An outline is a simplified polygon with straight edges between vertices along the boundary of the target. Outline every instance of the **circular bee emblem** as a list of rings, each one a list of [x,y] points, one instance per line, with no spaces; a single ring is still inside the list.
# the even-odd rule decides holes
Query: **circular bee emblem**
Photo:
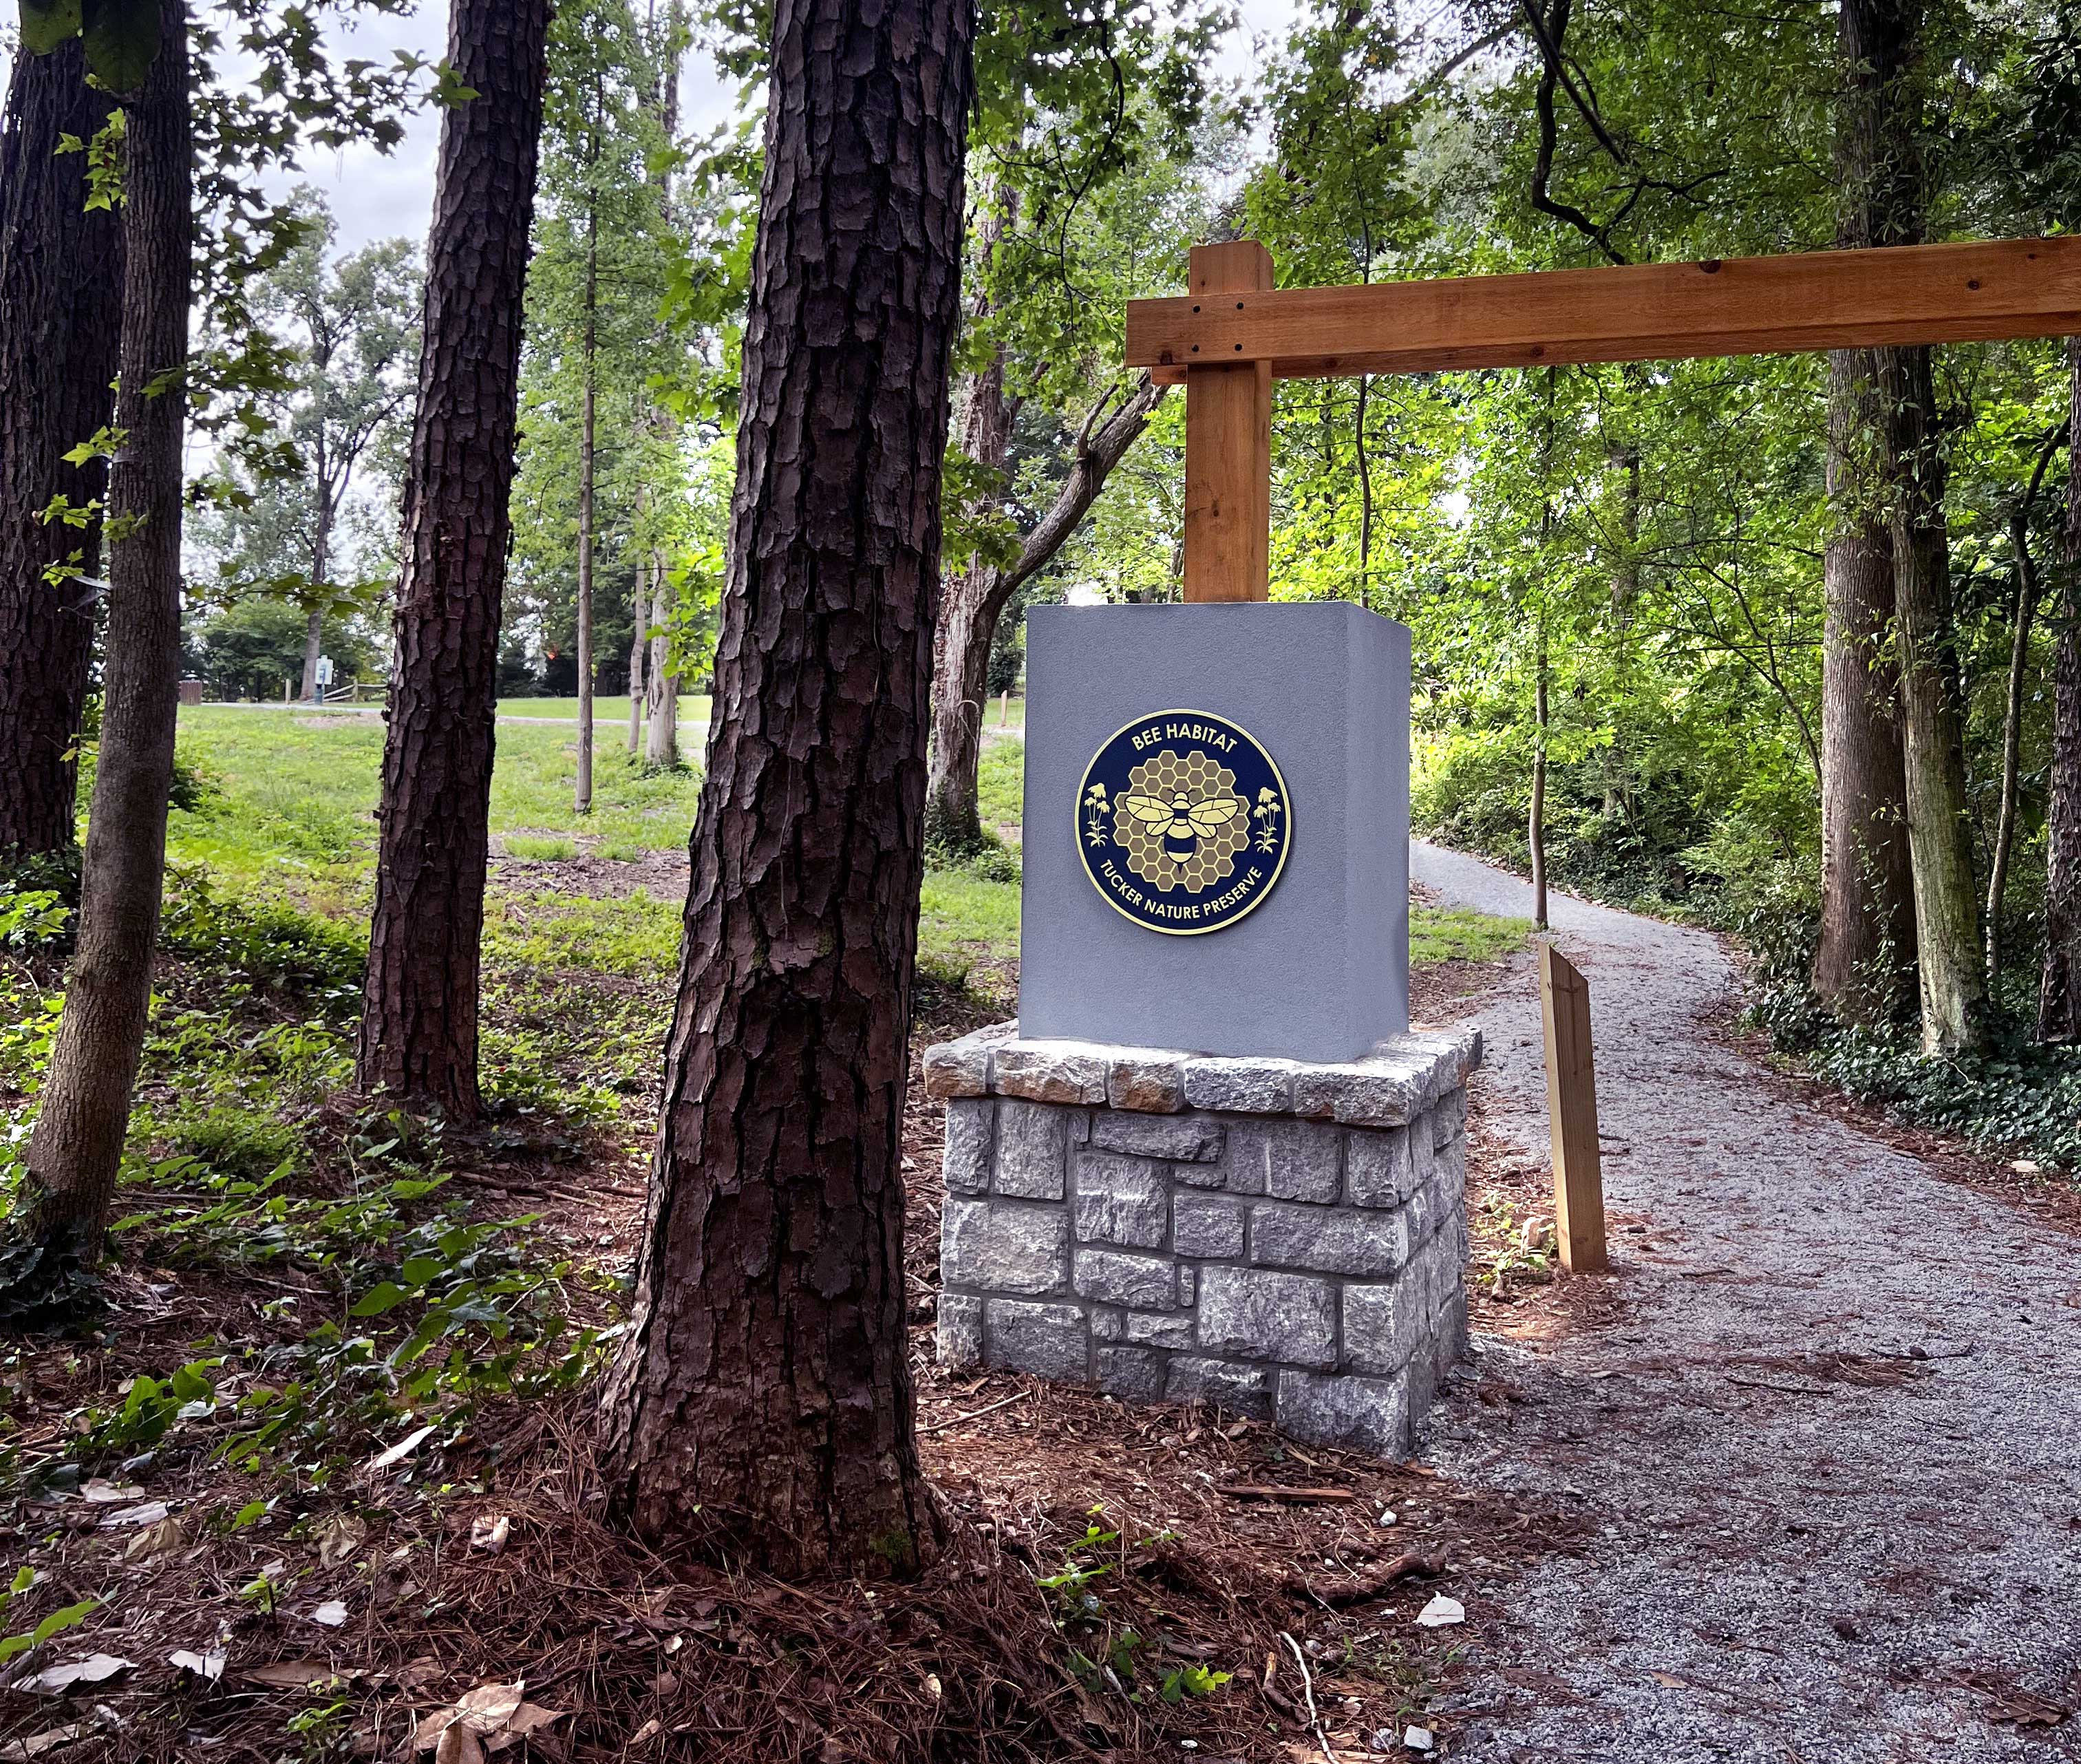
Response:
[[[1152,713],[1121,728],[1095,756],[1083,780],[1078,806],[1078,844],[1086,870],[1102,895],[1121,914],[1147,928],[1175,935],[1204,934],[1234,924],[1259,904],[1279,878],[1290,842],[1291,808],[1283,777],[1267,751],[1240,726],[1204,712],[1179,709]]]

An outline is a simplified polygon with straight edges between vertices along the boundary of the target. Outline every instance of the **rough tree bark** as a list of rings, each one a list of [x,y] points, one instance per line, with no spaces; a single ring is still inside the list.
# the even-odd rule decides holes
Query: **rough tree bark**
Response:
[[[448,57],[460,82],[480,95],[444,112],[426,295],[423,352],[404,503],[402,555],[385,759],[378,866],[359,1058],[360,1085],[465,1120],[481,1113],[477,1067],[481,935],[494,742],[497,659],[508,547],[524,290],[540,129],[550,0],[453,0]]]
[[[2060,615],[2054,671],[2054,727],[2048,822],[2046,937],[2039,1015],[2040,1038],[2055,1042],[2081,1042],[2081,339],[2070,339],[2070,475],[2059,596]]]
[[[1896,627],[1905,752],[1909,845],[1913,869],[1923,1047],[1928,1053],[1952,1053],[1974,1045],[1983,1033],[1985,985],[1964,751],[1964,713],[1949,575],[1949,538],[1944,506],[1948,472],[1928,349],[1878,350],[1890,474]]]
[[[974,13],[971,0],[780,0],[775,11],[761,210],[743,351],[743,397],[709,760],[694,834],[683,962],[633,1320],[604,1401],[603,1457],[612,1513],[654,1543],[679,1550],[730,1540],[782,1573],[836,1566],[907,1571],[934,1547],[939,1525],[918,1461],[905,1327],[902,1128],[923,840],[925,758],[951,343],[956,329]]]
[[[1911,954],[1919,977],[1924,1046],[1933,1051],[1965,1046],[1978,1034],[1982,986],[1948,568],[1944,507],[1945,469],[1928,349],[1890,348],[1841,354],[1831,364],[1831,480],[1838,495],[1839,533],[1830,557],[1830,649],[1824,659],[1824,751],[1839,763],[1824,779],[1824,912],[1816,987],[1848,1019],[1869,1021],[1891,1012],[1904,989]],[[1845,0],[1839,27],[1846,87],[1838,113],[1839,243],[1852,247],[1917,243],[1923,238],[1927,208],[1920,0]],[[1890,600],[1875,578],[1882,544],[1891,578]],[[1900,796],[1893,798],[1893,743],[1900,743]],[[1887,680],[1883,650],[1890,618],[1894,676]],[[1902,846],[1910,886],[1902,892]],[[1904,929],[1911,899],[1913,937]]]
[[[1828,483],[1835,524],[1824,556],[1825,619],[1822,706],[1822,912],[1813,979],[1815,993],[1846,1021],[1874,1025],[1897,1016],[1908,997],[1916,949],[1907,821],[1905,772],[1891,635],[1894,600],[1891,536],[1881,516],[1873,466],[1878,420],[1874,366],[1869,351],[1841,351],[1830,355]]]
[[[189,55],[185,0],[162,0],[163,39],[141,94],[125,105],[125,275],[116,422],[127,435],[110,475],[111,564],[104,671],[104,709],[84,861],[78,943],[57,1038],[29,1150],[23,1209],[25,1238],[57,1259],[97,1260],[115,1186],[146,1027],[161,896],[179,691],[183,448],[192,235]]]
[[[75,40],[47,56],[17,55],[0,133],[0,850],[43,854],[70,848],[75,838],[76,744],[89,679],[93,634],[92,597],[75,584],[48,586],[44,571],[78,552],[83,575],[100,575],[100,529],[44,523],[43,512],[60,494],[83,506],[105,494],[106,462],[69,466],[61,456],[107,426],[112,418],[124,292],[122,225],[109,213],[86,213],[86,156],[56,152],[64,134],[89,139],[104,125],[114,102],[86,86],[82,47]]]
[[[1167,389],[1153,385],[1145,374],[1134,385],[1124,404],[1102,423],[1087,425],[1069,477],[1050,507],[1024,539],[1018,558],[1004,569],[977,562],[947,583],[938,621],[927,827],[933,844],[956,853],[973,850],[982,842],[978,802],[982,716],[986,699],[989,655],[998,621],[1011,596],[1051,562],[1074,531],[1133,442],[1144,432]],[[973,398],[969,425],[976,426]]]

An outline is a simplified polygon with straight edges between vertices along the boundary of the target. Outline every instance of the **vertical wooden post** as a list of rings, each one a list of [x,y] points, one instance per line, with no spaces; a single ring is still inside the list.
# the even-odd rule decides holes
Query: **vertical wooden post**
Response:
[[[1555,1190],[1557,1240],[1563,1266],[1577,1273],[1608,1270],[1588,986],[1580,974],[1549,942],[1540,945],[1539,965]]]
[[[1188,364],[1183,593],[1187,602],[1264,602],[1268,597],[1272,379],[1268,361],[1221,365],[1194,362]],[[1269,251],[1253,240],[1193,248],[1190,255],[1189,287],[1196,310],[1209,301],[1223,301],[1239,307],[1253,294],[1272,290],[1273,271]]]

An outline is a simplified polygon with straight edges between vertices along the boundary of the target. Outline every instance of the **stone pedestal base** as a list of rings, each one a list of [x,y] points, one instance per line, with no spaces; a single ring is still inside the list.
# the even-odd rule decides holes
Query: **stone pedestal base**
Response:
[[[1016,1369],[1142,1400],[1205,1400],[1273,1421],[1293,1438],[1388,1455],[1404,1455],[1445,1370],[1465,1352],[1465,1081],[1482,1053],[1478,1029],[1410,1034],[1343,1065],[1227,1058],[1062,1041],[1022,1041],[1009,1024],[931,1050],[925,1062],[927,1093],[948,1102],[938,1345],[942,1363]]]

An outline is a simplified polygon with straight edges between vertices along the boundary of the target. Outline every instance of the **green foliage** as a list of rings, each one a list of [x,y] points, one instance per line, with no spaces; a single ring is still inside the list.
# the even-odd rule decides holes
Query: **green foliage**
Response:
[[[100,1598],[92,1598],[53,1610],[27,1631],[0,1636],[0,1665],[82,1623],[103,1605]],[[7,1622],[9,1608],[36,1585],[40,1577],[35,1569],[25,1565],[19,1568],[8,1588],[0,1593],[0,1625]]]

